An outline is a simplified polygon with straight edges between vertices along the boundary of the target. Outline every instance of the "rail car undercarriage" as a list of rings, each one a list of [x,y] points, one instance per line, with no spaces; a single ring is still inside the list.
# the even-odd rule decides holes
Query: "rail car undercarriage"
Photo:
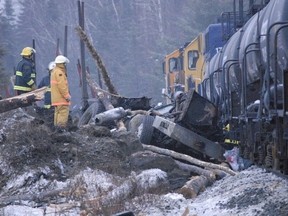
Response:
[[[215,159],[220,162],[224,160],[223,154],[226,150],[230,150],[235,146],[239,148],[241,157],[248,159],[255,164],[284,174],[288,174],[287,141],[288,137],[287,116],[283,117],[276,116],[267,121],[257,121],[257,109],[252,112],[248,113],[249,118],[243,119],[234,119],[230,121],[231,126],[229,130],[224,130],[225,126],[221,120],[217,108],[211,102],[194,91],[182,95],[169,112],[161,116],[151,117],[153,116],[146,116],[143,121],[143,127],[140,136],[141,143],[159,145],[166,148],[177,148],[186,153],[205,159]]]

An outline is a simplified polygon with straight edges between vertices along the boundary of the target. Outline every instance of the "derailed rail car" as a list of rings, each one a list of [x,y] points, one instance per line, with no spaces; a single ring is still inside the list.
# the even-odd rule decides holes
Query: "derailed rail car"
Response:
[[[207,63],[204,80],[201,84],[202,96],[207,98],[218,107],[219,113],[219,125],[230,127],[226,134],[226,138],[236,141],[239,145],[243,157],[252,160],[254,163],[288,174],[288,1],[278,0],[271,0],[263,9],[258,12],[241,28],[236,32],[216,55]]]
[[[227,20],[222,21],[222,38],[227,39],[221,48],[217,47],[217,53],[214,47],[209,49],[209,30],[203,33],[203,41],[198,52],[203,58],[201,69],[196,67],[194,73],[199,75],[203,81],[194,89],[199,93],[188,93],[187,82],[180,82],[184,90],[183,94],[179,93],[176,88],[170,92],[174,93],[174,111],[186,116],[182,118],[176,115],[172,120],[156,117],[153,126],[169,137],[201,153],[211,157],[220,158],[221,147],[227,147],[226,143],[238,146],[242,157],[250,160],[254,163],[288,175],[288,40],[288,1],[278,0],[264,0],[258,1],[249,1],[249,13],[241,21],[243,25],[238,25],[236,18],[232,24]],[[213,104],[215,108],[206,110],[208,114],[216,110],[217,114],[209,127],[208,131],[200,125],[195,124],[194,119],[206,116],[205,111],[199,116],[193,116],[200,109],[197,103],[205,100],[199,99],[199,94],[206,99],[205,104]],[[184,67],[180,67],[176,74],[165,72],[165,76],[180,75],[185,78],[187,71]],[[185,45],[179,52],[180,65],[185,63],[184,59],[189,57],[182,51],[189,46]],[[187,94],[189,98],[192,94],[192,103],[187,103],[180,98],[177,105],[177,97]],[[214,157],[212,148],[220,150]],[[191,143],[184,138],[186,136],[191,137]],[[243,0],[239,0],[239,4],[243,5]],[[176,79],[174,79],[174,86],[177,86]],[[170,60],[168,55],[165,62]],[[238,16],[234,11],[234,18]],[[193,47],[194,52],[198,49]],[[215,145],[209,141],[216,143]]]

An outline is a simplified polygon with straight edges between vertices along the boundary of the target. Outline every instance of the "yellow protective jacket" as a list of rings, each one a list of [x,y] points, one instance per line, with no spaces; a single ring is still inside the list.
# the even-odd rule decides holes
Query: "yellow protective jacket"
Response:
[[[52,106],[70,105],[70,101],[71,97],[69,92],[69,88],[68,83],[66,69],[64,65],[65,64],[56,64],[56,66],[53,70],[51,74],[50,82],[51,88],[51,98]],[[69,99],[68,101],[66,100]]]

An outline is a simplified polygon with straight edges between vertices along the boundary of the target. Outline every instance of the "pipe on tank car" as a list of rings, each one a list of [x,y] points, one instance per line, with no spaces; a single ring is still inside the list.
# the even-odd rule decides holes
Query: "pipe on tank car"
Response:
[[[231,66],[236,65],[234,64],[239,64],[238,59],[232,59],[225,61],[222,68],[223,68],[222,84],[224,89],[223,93],[224,97],[224,101],[223,99],[224,103],[227,98],[228,105],[227,103],[228,108],[228,112],[227,114],[229,117],[230,113],[230,84],[230,80],[229,75]],[[227,74],[226,71],[226,64],[231,63],[229,62],[233,62],[228,66],[227,70]],[[226,77],[227,83],[227,87],[225,87],[225,75],[228,77]]]
[[[242,105],[241,114],[245,117],[247,113],[246,112],[247,100],[246,102],[247,97],[247,93],[246,89],[247,83],[247,63],[246,58],[248,53],[256,51],[260,51],[260,49],[253,49],[247,50],[251,47],[249,46],[258,45],[260,44],[258,42],[254,42],[247,45],[244,51],[243,66],[243,70],[241,76],[242,80],[241,84],[242,82],[241,91],[242,89],[241,95],[242,101],[241,99]]]
[[[231,62],[236,62],[237,61],[238,63],[238,59],[230,59],[226,61],[225,61],[222,67],[223,69],[222,84],[225,88],[225,75],[226,75],[225,73],[226,69],[225,71],[226,64],[230,63]],[[227,88],[224,89],[227,90]]]
[[[229,69],[234,65],[238,65],[237,64],[239,65],[239,62],[234,62],[236,63],[231,63],[233,64],[229,65],[227,74],[228,80],[227,79],[228,86],[227,84],[228,88],[228,93],[230,97],[229,96],[228,102],[228,106],[230,110],[229,109],[229,114],[231,113],[232,116],[232,109],[231,100],[230,87],[229,82],[230,84],[230,80],[229,76],[230,77],[229,75],[230,71],[233,71]]]
[[[207,91],[206,86],[206,82],[210,79],[208,78],[207,78],[202,81],[203,85],[203,95],[207,100],[208,98],[206,91]]]
[[[274,88],[274,108],[276,111],[277,107],[277,79],[278,67],[276,65],[277,61],[278,49],[277,50],[278,44],[278,40],[277,42],[278,34],[279,34],[281,30],[288,27],[288,22],[285,23],[287,24],[284,24],[276,30],[274,41],[274,56],[275,68],[274,77],[275,75]],[[284,110],[285,106],[284,108],[285,103],[283,103],[283,107],[282,107]],[[283,98],[285,101],[284,95],[284,91],[283,94]],[[269,100],[270,102],[270,95],[268,95]],[[284,81],[284,77],[282,77],[283,82]]]
[[[222,71],[219,67],[218,69],[214,71],[209,75],[210,83],[210,95],[212,96],[213,95],[214,97],[214,88],[212,88],[212,87],[214,83],[213,76],[217,73],[222,72]],[[215,102],[211,100],[213,103]]]
[[[221,79],[220,81],[220,86],[217,86],[219,89],[220,87],[220,91],[221,89],[223,93],[223,89],[221,83]],[[219,68],[218,70],[220,71],[216,71],[213,75],[213,76],[217,73],[223,72],[221,71],[223,70]],[[214,82],[214,78],[213,81],[212,80],[214,86],[215,86],[215,90],[216,88],[216,85]],[[218,105],[221,101],[221,96],[220,98],[219,97],[220,101],[218,101]],[[220,96],[222,95],[218,95]],[[217,92],[216,93],[217,95]]]
[[[268,97],[268,104],[270,104],[270,57],[269,59],[270,53],[270,32],[274,26],[275,27],[277,25],[283,25],[287,24],[287,21],[279,21],[281,22],[276,22],[269,26],[266,33],[266,44],[267,62],[266,70],[265,72],[263,86],[261,98],[263,102],[264,101],[265,87],[266,87],[266,89]],[[261,112],[262,108],[262,104],[260,101],[258,117],[260,117],[261,119],[262,114]],[[265,85],[266,83],[266,86]]]

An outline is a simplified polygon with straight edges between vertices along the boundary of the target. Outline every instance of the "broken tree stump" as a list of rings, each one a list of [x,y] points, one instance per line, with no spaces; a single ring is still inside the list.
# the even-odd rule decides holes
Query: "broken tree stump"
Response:
[[[24,107],[31,106],[33,102],[35,102],[43,99],[46,91],[47,87],[42,87],[44,88],[37,89],[28,93],[27,93],[12,97],[1,100],[0,101],[0,113],[6,112],[11,110],[16,109],[20,107]]]

